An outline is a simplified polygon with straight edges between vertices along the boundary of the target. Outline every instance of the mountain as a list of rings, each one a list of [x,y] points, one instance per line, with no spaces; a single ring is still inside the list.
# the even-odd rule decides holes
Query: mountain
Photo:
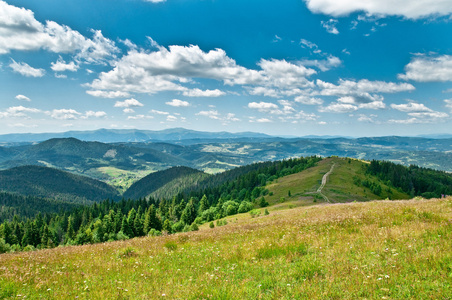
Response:
[[[38,166],[23,166],[1,171],[0,172],[0,190],[3,191],[29,196],[34,196],[55,199],[61,201],[86,204],[107,199],[116,199],[119,197],[118,193],[114,188],[103,182],[86,177],[51,168]]]
[[[25,142],[39,142],[54,138],[75,138],[86,141],[95,141],[107,143],[124,142],[143,142],[152,140],[157,141],[175,141],[189,139],[225,139],[245,137],[253,137],[264,138],[269,136],[265,134],[249,132],[234,133],[224,132],[206,132],[190,130],[182,128],[173,128],[157,131],[131,129],[129,130],[125,129],[121,130],[117,129],[102,129],[91,131],[71,131],[60,133],[48,133],[10,134],[0,135],[0,143]]]

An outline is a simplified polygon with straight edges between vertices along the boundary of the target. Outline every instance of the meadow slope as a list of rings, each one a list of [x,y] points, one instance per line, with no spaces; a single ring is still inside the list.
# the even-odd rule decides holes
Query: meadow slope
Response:
[[[452,198],[445,199],[394,201],[373,201],[362,203],[328,204],[274,210],[270,207],[270,214],[252,218],[249,213],[228,217],[226,225],[209,228],[209,224],[202,225],[199,231],[156,237],[137,238],[132,240],[91,245],[64,247],[46,250],[0,255],[0,299],[161,299],[354,299],[358,298],[375,299],[450,299],[452,295]]]

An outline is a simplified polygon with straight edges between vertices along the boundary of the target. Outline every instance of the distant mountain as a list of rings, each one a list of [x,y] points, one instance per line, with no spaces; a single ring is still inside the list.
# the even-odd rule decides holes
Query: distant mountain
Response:
[[[123,170],[131,170],[142,169],[149,162],[166,166],[181,164],[185,164],[186,161],[177,157],[152,149],[135,148],[130,146],[81,141],[74,138],[63,138],[61,139],[52,139],[33,145],[9,149],[15,155],[9,155],[9,160],[0,164],[4,168],[8,168],[25,165],[37,165],[55,167],[68,170],[76,173],[83,174],[89,170],[104,167],[114,167]]]
[[[28,196],[34,196],[55,199],[61,201],[76,203],[90,203],[93,201],[100,201],[106,199],[116,199],[119,197],[118,193],[114,188],[103,182],[87,177],[73,174],[63,171],[51,168],[36,166],[22,166],[6,170],[0,171],[0,191],[3,191]]]
[[[102,129],[91,131],[71,131],[60,133],[12,134],[0,135],[0,142],[7,143],[30,142],[39,142],[54,138],[75,138],[86,141],[95,141],[107,143],[130,142],[163,141],[174,141],[190,139],[225,139],[246,137],[263,138],[270,136],[261,133],[245,132],[238,133],[220,132],[206,132],[190,130],[182,128],[173,128],[158,131],[130,129],[131,130],[121,129]]]

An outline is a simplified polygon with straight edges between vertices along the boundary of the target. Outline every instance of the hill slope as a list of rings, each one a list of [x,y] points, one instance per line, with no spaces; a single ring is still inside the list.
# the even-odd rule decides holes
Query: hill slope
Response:
[[[187,177],[194,177],[198,178],[200,174],[205,174],[198,170],[187,167],[173,167],[166,170],[156,172],[148,175],[131,185],[130,187],[123,195],[125,198],[136,199],[142,198],[147,196],[168,184],[173,186],[174,192],[177,193],[178,187],[174,187],[174,182],[179,179],[180,180]],[[187,184],[191,186],[195,184],[195,182],[191,181]]]
[[[57,199],[65,201],[82,203],[86,202],[103,200],[108,198],[113,199],[118,198],[118,193],[114,188],[102,182],[86,177],[51,168],[36,166],[24,166],[0,171],[0,190],[25,195]]]
[[[357,298],[376,299],[448,299],[452,297],[451,272],[452,222],[452,198],[440,200],[382,201],[304,207],[275,211],[270,210],[270,215],[254,218],[247,214],[227,218],[228,225],[212,228],[204,224],[199,231],[160,237],[148,237],[102,244],[58,248],[25,253],[0,255],[0,296],[14,299],[19,295],[29,298],[64,299],[82,298],[103,299],[129,298],[134,299],[156,298],[181,299],[353,299]]]

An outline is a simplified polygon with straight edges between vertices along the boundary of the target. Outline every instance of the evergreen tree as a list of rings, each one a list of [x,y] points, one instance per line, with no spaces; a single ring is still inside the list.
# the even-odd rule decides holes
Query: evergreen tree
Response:
[[[185,224],[190,225],[191,225],[196,218],[196,212],[193,201],[193,197],[186,206],[183,212],[182,211],[181,219]]]
[[[204,194],[200,201],[199,205],[198,214],[199,215],[203,214],[201,213],[203,212],[209,208],[209,205],[207,196]]]

